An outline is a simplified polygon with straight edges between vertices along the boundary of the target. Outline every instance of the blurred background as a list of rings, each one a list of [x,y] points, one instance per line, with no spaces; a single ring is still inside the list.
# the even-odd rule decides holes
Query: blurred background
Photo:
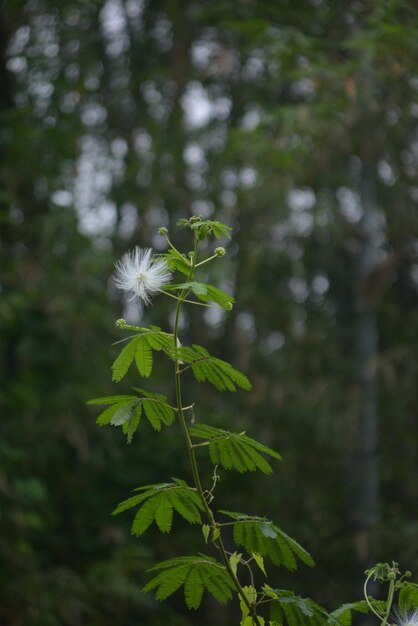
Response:
[[[196,419],[246,432],[281,451],[284,459],[272,477],[221,472],[218,507],[270,516],[314,555],[318,567],[293,574],[270,567],[271,584],[292,589],[331,608],[360,597],[364,569],[376,561],[395,560],[418,575],[418,383],[418,136],[418,10],[413,0],[297,0],[265,1],[245,0],[66,0],[11,0],[0,7],[0,407],[0,624],[5,626],[222,625],[237,623],[236,607],[221,608],[207,600],[199,613],[187,614],[180,593],[162,605],[140,591],[155,560],[202,550],[200,529],[176,523],[169,537],[150,529],[140,541],[129,535],[130,513],[112,519],[110,511],[138,485],[190,475],[178,427],[157,436],[144,422],[129,447],[119,429],[96,427],[96,412],[85,404],[89,398],[116,392],[110,381],[110,364],[117,354],[115,318],[169,325],[172,306],[162,298],[144,312],[137,303],[126,303],[110,282],[114,261],[135,244],[164,250],[158,227],[167,226],[178,246],[191,247],[187,233],[173,230],[177,219],[195,214],[224,221],[235,229],[225,257],[210,269],[210,281],[234,294],[238,303],[229,315],[196,311],[183,318],[182,341],[200,343],[249,374],[255,391],[221,395],[190,380],[185,396],[197,402]],[[160,359],[149,388],[173,394],[171,369]],[[136,380],[134,372],[118,389],[122,394]]]

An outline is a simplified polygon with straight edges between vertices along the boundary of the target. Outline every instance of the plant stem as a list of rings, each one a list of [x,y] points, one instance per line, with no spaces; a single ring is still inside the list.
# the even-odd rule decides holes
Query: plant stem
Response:
[[[382,619],[382,615],[381,615],[375,611],[368,598],[367,590],[367,586],[370,579],[374,572],[370,572],[366,579],[365,583],[364,584],[364,594],[366,602],[368,605],[371,611],[380,619]]]
[[[184,415],[182,403],[181,378],[181,372],[179,366],[179,361],[176,357],[174,361],[175,369],[175,383],[177,410],[190,461],[194,482],[212,530],[217,528],[220,533],[220,528],[215,519],[214,515],[207,502],[202,486],[194,449]],[[231,567],[228,556],[223,543],[222,537],[220,535],[214,542],[219,550],[226,569],[240,597],[247,607],[256,626],[262,626],[256,613],[256,609],[248,599],[237,577]],[[176,350],[178,344],[178,330],[181,307],[187,295],[183,291],[179,297],[176,309],[173,334],[174,346]],[[189,276],[186,282],[189,282],[193,274],[197,256],[197,247],[198,243],[196,239]]]
[[[389,585],[388,597],[387,604],[387,608],[386,613],[383,620],[381,624],[381,626],[387,626],[390,613],[392,605],[394,594],[395,586],[395,582],[394,578],[391,578]]]

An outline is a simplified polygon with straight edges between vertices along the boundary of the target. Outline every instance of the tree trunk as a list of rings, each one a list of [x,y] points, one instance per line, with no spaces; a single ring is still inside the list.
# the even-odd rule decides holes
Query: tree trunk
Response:
[[[347,466],[348,510],[348,520],[354,532],[354,540],[356,555],[362,572],[373,563],[372,531],[379,520],[379,470],[378,443],[379,433],[377,371],[378,349],[378,324],[375,310],[371,280],[379,260],[379,244],[382,233],[379,221],[379,212],[376,205],[376,180],[375,167],[371,165],[363,165],[360,193],[363,211],[363,215],[360,225],[361,248],[358,259],[357,277],[358,281],[355,306],[356,314],[356,355],[358,403],[354,413]]]

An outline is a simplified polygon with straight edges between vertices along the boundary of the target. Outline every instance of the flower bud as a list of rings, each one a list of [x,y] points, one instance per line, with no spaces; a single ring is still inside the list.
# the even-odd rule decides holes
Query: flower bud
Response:
[[[119,318],[121,319],[116,320],[115,324],[116,328],[124,328],[127,324],[126,320],[123,318]]]
[[[165,227],[160,227],[158,233],[159,231],[159,234],[163,236],[167,235],[168,231],[169,230]]]
[[[233,304],[231,302],[227,302],[229,303],[226,303],[225,308],[227,311],[231,311],[233,308]]]
[[[214,251],[215,255],[219,256],[220,257],[224,256],[226,253],[225,248],[221,247],[217,247]]]

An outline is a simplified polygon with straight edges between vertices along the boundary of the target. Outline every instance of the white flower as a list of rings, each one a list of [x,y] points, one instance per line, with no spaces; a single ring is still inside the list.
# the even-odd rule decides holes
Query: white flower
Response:
[[[399,625],[400,626],[418,626],[418,610],[416,610],[412,613],[407,614],[403,615],[399,615],[398,613],[398,619],[396,620]]]
[[[126,291],[132,291],[133,295],[131,299],[138,297],[143,300],[146,305],[150,302],[151,296],[159,292],[163,286],[169,282],[171,278],[171,273],[165,259],[154,257],[151,249],[143,249],[136,247],[133,251],[127,252],[115,265],[115,276],[114,281],[116,286],[120,289]]]

